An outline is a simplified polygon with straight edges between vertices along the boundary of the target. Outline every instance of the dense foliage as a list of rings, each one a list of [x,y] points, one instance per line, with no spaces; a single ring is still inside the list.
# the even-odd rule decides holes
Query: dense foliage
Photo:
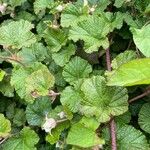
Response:
[[[5,150],[84,150],[96,150],[100,149],[109,150],[150,150],[150,97],[150,87],[149,89],[150,80],[150,0],[59,0],[0,0],[0,149]],[[116,141],[113,139],[116,135]],[[117,145],[115,148],[115,141]]]

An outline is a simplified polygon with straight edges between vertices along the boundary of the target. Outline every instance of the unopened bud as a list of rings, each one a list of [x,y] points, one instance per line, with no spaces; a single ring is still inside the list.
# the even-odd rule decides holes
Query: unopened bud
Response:
[[[66,117],[65,111],[64,113],[63,111],[57,114],[57,115],[62,119]]]
[[[4,3],[0,5],[0,11],[3,15],[5,13],[7,6],[7,5],[8,4]]]

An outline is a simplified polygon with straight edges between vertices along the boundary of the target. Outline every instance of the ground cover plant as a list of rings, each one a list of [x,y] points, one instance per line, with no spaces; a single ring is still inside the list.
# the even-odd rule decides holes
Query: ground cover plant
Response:
[[[61,0],[0,0],[0,149],[5,150],[150,150],[150,145],[150,57],[150,0]]]

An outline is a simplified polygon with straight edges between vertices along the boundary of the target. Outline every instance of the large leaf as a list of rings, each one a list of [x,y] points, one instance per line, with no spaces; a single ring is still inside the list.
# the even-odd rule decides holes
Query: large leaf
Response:
[[[101,45],[105,50],[109,45],[109,44],[108,40],[106,36],[109,33],[110,29],[110,24],[102,17],[90,16],[85,20],[80,22],[70,30],[69,37],[69,39],[71,39],[76,42],[76,41],[81,40],[83,40],[85,43],[85,50],[87,53],[91,53],[95,51],[98,51],[98,49]]]
[[[72,58],[70,62],[67,64],[66,65],[64,68],[63,73],[64,79],[71,84],[72,84],[80,79],[83,79],[89,77],[89,75],[92,71],[92,69],[90,65],[86,60],[82,59],[81,58],[76,56],[77,57]]]
[[[2,26],[1,28],[0,26],[0,44],[4,46],[11,47],[15,49],[15,48],[19,49],[23,47],[28,47],[32,44],[36,42],[36,39],[34,35],[30,30],[34,27],[30,22],[23,20],[19,20],[21,21],[13,21],[7,24]]]
[[[39,98],[32,104],[29,104],[26,109],[26,117],[29,124],[32,125],[41,126],[42,122],[44,121],[47,114],[52,110],[51,106],[51,102],[49,98],[47,97],[45,97],[41,98],[43,97]]]
[[[52,54],[52,58],[54,59],[55,63],[62,67],[63,66],[68,62],[69,62],[71,56],[75,54],[75,46],[72,44],[71,44],[67,47],[61,48],[63,49],[59,52],[55,53]]]
[[[83,5],[78,5],[68,4],[65,9],[61,15],[61,26],[63,27],[67,27],[76,25],[77,23],[86,19],[88,14],[88,8],[87,10],[84,6],[83,8]]]
[[[59,29],[58,29],[49,28],[45,30],[43,36],[47,44],[50,51],[54,52],[58,52],[61,48],[61,47],[65,45],[67,41],[67,36],[65,32],[63,30]]]
[[[117,128],[117,143],[118,149],[123,150],[129,150],[127,149],[134,150],[148,150],[149,148],[149,144],[148,146],[147,141],[144,135],[139,131],[133,127],[128,125],[123,125],[125,126],[121,126]]]
[[[14,86],[17,93],[23,100],[23,98],[28,102],[33,102],[34,98],[32,96],[32,92],[36,92],[36,94],[45,96],[48,95],[48,92],[50,88],[54,85],[54,78],[52,74],[51,74],[46,66],[40,63],[35,63],[26,68],[22,67],[17,67],[13,69],[13,73],[11,79],[11,85]]]
[[[67,107],[73,112],[79,112],[87,116],[96,116],[97,120],[99,120],[99,122],[105,122],[109,120],[111,115],[117,116],[122,114],[125,113],[128,109],[128,104],[127,100],[128,100],[127,90],[123,88],[117,87],[107,87],[105,79],[101,76],[94,76],[92,77],[84,80],[83,84],[79,87],[66,87],[66,89],[62,92],[61,97],[61,104]]]
[[[86,148],[88,147],[92,147],[96,145],[103,144],[104,144],[104,140],[99,138],[96,134],[95,132],[96,131],[92,129],[87,127],[83,124],[82,123],[78,123],[73,125],[72,126],[69,132],[66,143],[69,144],[77,146]]]
[[[111,85],[124,86],[129,86],[143,84],[150,84],[150,60],[149,58],[145,58],[143,59],[139,59],[133,60],[120,66],[117,70],[113,71],[111,75],[109,76],[108,85],[113,86]]]
[[[39,137],[37,135],[34,130],[33,130],[28,127],[24,127],[19,134],[16,135],[8,139],[6,143],[4,144],[3,149],[6,150],[36,150],[35,146],[38,142],[39,141]]]
[[[0,138],[4,138],[10,134],[11,129],[11,125],[10,121],[5,118],[3,114],[0,114]]]
[[[138,122],[141,128],[145,131],[149,133],[150,133],[150,104],[148,103],[147,103],[143,105],[139,113],[139,115]]]
[[[81,87],[81,89],[85,96],[84,95],[84,100],[81,102],[82,104],[81,112],[86,115],[89,116],[96,116],[97,119],[101,122],[105,122],[109,120],[111,115],[116,116],[120,115],[124,113],[128,110],[128,101],[127,103],[128,98],[127,91],[125,88],[115,87],[107,87],[105,79],[101,76],[93,76],[92,78],[86,79],[83,83]]]
[[[148,26],[144,26],[140,29],[132,28],[131,30],[133,34],[133,38],[135,43],[137,47],[146,57],[150,57],[150,41],[149,43],[150,35],[150,25],[146,25]]]

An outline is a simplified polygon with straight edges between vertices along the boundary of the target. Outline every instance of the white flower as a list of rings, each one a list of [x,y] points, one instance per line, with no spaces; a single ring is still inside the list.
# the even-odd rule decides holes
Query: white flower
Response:
[[[3,15],[5,13],[7,6],[7,5],[8,4],[4,3],[0,5],[0,11]]]
[[[46,114],[46,120],[44,124],[42,125],[42,129],[46,131],[44,132],[50,133],[51,135],[51,130],[56,127],[57,123],[55,119],[51,118],[48,118]]]
[[[57,114],[57,115],[62,119],[66,117],[65,111],[64,113],[63,111]]]
[[[62,5],[58,5],[56,8],[57,11],[61,12],[64,8]]]

